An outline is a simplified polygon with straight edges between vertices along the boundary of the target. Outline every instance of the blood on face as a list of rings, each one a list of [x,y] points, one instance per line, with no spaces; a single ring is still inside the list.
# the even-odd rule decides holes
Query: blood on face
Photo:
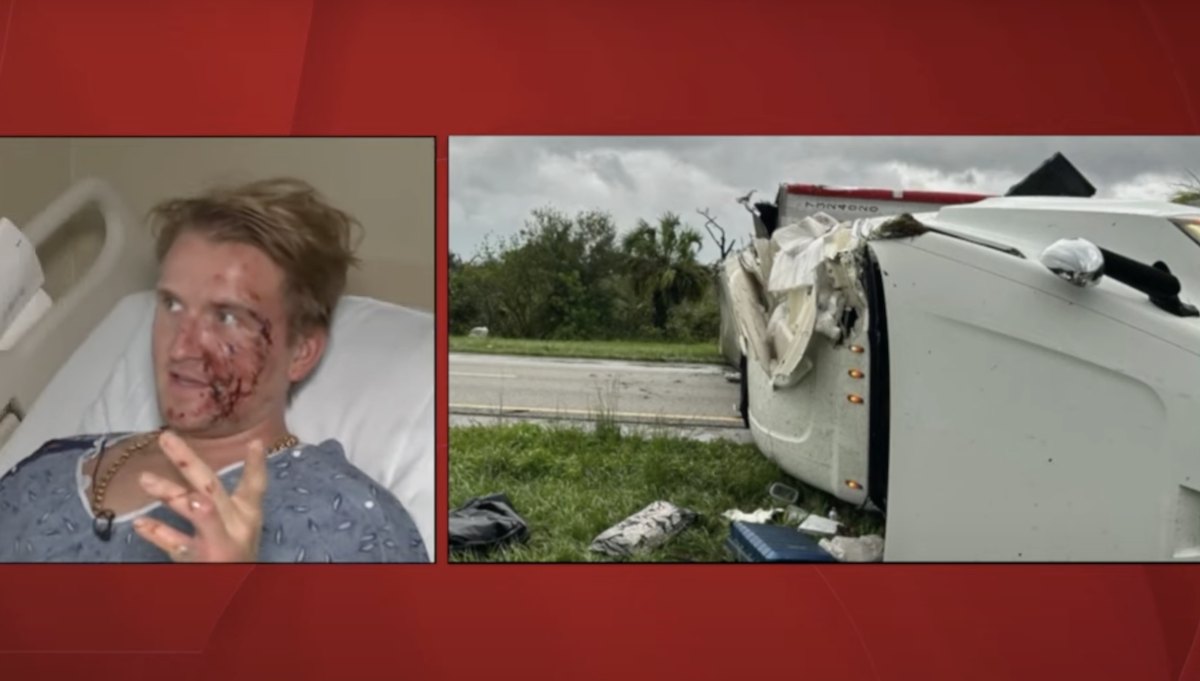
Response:
[[[164,417],[182,427],[204,428],[221,421],[236,423],[252,416],[275,386],[272,379],[279,329],[270,323],[281,318],[286,276],[266,253],[247,243],[213,240],[201,231],[183,231],[164,257],[159,286],[162,303],[155,323],[155,352],[165,380],[171,371],[183,384],[166,394],[172,397],[164,403]]]
[[[243,403],[254,394],[257,389],[273,343],[270,320],[254,312],[245,312],[248,324],[234,332],[235,338],[222,338],[217,342],[201,348],[205,375],[208,379],[216,409],[215,419],[226,420],[232,417]]]
[[[212,421],[226,421],[235,417],[241,408],[257,391],[274,343],[271,321],[264,316],[250,310],[221,311],[225,319],[233,319],[232,323],[222,323],[216,320],[185,325],[178,333],[195,334],[191,341],[198,352],[203,379],[207,385],[206,398],[189,413],[182,410],[168,409],[167,416],[175,420],[184,416]]]

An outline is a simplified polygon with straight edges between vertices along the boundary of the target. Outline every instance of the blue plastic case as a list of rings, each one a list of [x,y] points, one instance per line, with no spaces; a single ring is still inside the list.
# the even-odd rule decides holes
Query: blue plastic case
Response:
[[[789,527],[766,524],[735,522],[731,525],[730,536],[725,543],[739,562],[770,563],[788,563],[837,562],[835,558],[819,546],[816,539]]]

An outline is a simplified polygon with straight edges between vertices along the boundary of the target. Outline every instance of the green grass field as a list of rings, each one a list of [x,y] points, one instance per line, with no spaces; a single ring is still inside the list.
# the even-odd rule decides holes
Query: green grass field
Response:
[[[449,340],[449,350],[454,352],[517,355],[589,359],[607,359],[633,361],[724,364],[724,360],[719,353],[715,342],[693,343],[671,343],[624,341],[553,341],[452,336]]]
[[[622,435],[617,427],[599,422],[593,432],[567,425],[550,427],[521,423],[509,425],[454,428],[450,429],[450,509],[458,508],[469,498],[504,492],[530,525],[530,541],[483,556],[454,554],[450,561],[551,562],[722,562],[731,560],[723,546],[730,525],[720,514],[734,508],[747,512],[780,505],[767,494],[769,484],[780,480],[802,491],[799,504],[811,512],[824,513],[835,506],[850,532],[861,534],[880,531],[877,517],[847,506],[786,476],[752,446],[722,441],[701,442],[662,436]],[[587,550],[593,539],[606,529],[659,499],[699,512],[702,519],[660,548],[629,559],[615,559]]]

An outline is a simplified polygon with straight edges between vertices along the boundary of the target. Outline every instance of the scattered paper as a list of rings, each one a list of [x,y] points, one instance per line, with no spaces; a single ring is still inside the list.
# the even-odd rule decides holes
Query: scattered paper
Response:
[[[800,525],[798,529],[809,534],[831,536],[836,535],[840,529],[841,524],[834,520],[816,515],[808,515]]]

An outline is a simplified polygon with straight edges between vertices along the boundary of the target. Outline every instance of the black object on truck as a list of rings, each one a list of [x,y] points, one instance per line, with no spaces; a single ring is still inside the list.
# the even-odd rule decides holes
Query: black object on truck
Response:
[[[1049,196],[1090,198],[1095,195],[1096,189],[1078,169],[1059,151],[1030,174],[1009,189],[1005,196]]]

